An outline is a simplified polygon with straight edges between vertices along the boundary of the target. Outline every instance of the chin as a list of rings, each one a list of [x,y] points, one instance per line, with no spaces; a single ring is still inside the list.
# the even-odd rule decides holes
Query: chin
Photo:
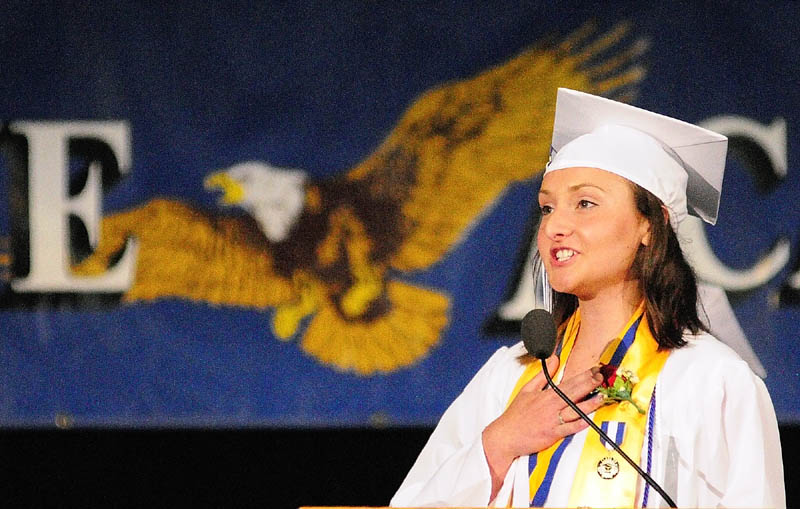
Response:
[[[563,278],[557,278],[554,280],[550,278],[549,282],[552,288],[559,293],[572,295],[579,299],[588,298],[593,294],[592,288],[586,285],[585,281],[579,281]]]
[[[556,291],[560,293],[575,294],[576,286],[570,282],[562,280],[556,280],[550,279],[549,282],[552,288]]]

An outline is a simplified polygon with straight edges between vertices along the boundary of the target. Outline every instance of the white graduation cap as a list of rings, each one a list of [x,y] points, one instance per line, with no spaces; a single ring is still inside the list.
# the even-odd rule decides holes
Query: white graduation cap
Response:
[[[558,88],[550,161],[544,173],[571,167],[593,167],[617,174],[641,186],[659,198],[670,211],[670,220],[674,229],[690,213],[712,224],[716,223],[727,150],[727,138],[717,133],[685,122],[605,98],[569,89]]]

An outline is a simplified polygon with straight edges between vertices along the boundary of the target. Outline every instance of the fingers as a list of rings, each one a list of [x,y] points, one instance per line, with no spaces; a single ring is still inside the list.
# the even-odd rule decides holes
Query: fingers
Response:
[[[567,422],[566,423],[558,427],[558,433],[563,437],[571,435],[577,433],[581,431],[589,426],[584,420],[579,418],[579,419]]]
[[[602,394],[598,394],[590,398],[577,404],[578,408],[586,414],[588,415],[596,410],[604,404],[604,399]],[[562,419],[566,423],[580,419],[580,416],[570,406],[565,406],[559,413]]]
[[[571,399],[574,401],[582,399],[602,383],[603,377],[599,372],[595,373],[591,370],[587,370],[566,381],[559,385],[560,389]]]
[[[560,417],[559,424],[556,428],[557,433],[562,437],[574,434],[588,427],[590,425],[582,419],[571,407],[566,406],[557,413]],[[577,404],[578,408],[588,415],[604,404],[604,400],[603,395],[599,394],[587,400]]]

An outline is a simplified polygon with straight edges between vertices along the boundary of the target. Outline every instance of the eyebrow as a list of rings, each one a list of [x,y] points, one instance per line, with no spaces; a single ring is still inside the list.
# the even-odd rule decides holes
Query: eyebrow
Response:
[[[587,182],[588,183],[581,183],[573,185],[568,187],[568,191],[574,192],[584,187],[592,187],[604,192],[606,190],[596,184],[592,184]],[[540,189],[539,194],[550,195],[552,193],[548,190],[543,188],[544,189]]]

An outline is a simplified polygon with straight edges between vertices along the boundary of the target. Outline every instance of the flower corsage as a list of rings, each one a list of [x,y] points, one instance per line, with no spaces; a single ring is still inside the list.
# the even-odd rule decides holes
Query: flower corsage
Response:
[[[646,413],[632,400],[632,391],[635,384],[640,381],[634,372],[630,370],[612,365],[607,364],[600,366],[600,372],[603,376],[603,381],[596,391],[603,394],[607,404],[618,402],[626,401],[632,404],[640,414]]]

